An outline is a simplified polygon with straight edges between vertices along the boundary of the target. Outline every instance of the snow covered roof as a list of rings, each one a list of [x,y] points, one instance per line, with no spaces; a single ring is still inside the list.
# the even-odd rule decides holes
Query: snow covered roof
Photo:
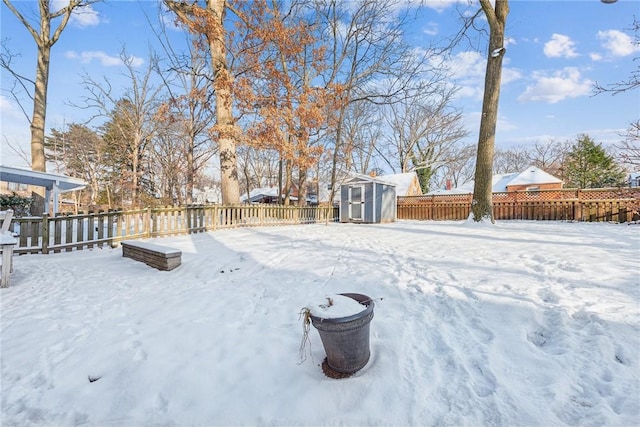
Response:
[[[257,188],[250,191],[248,197],[245,192],[240,198],[241,202],[252,201],[258,200],[264,197],[278,197],[278,187],[260,187],[262,188]]]
[[[529,166],[527,169],[508,182],[508,185],[520,185],[541,184],[558,183],[562,183],[563,181],[538,168],[534,166]]]
[[[469,189],[463,188],[453,188],[449,190],[443,189],[439,189],[428,192],[426,195],[444,195],[465,194],[470,194],[473,192],[473,188]]]
[[[523,171],[519,173],[497,174],[492,177],[492,192],[507,192],[507,186],[522,185],[533,185],[555,183],[562,183],[563,181],[534,166],[530,166]],[[474,186],[474,181],[470,181],[458,187],[469,192],[473,192]],[[452,193],[443,193],[447,195]]]
[[[408,191],[413,183],[417,178],[416,172],[407,172],[398,174],[386,175],[380,176],[381,179],[388,183],[395,184],[396,186],[396,193],[400,196],[407,195]]]

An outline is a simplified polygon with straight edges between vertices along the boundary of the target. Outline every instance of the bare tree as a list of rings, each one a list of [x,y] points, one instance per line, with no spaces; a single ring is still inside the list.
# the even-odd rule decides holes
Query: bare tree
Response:
[[[279,155],[277,150],[259,149],[247,144],[238,146],[238,167],[242,174],[242,179],[243,189],[247,195],[255,188],[264,187],[273,187],[278,185],[278,173]]]
[[[365,101],[355,102],[350,104],[345,115],[344,126],[344,133],[346,153],[351,158],[344,162],[348,168],[357,173],[365,174],[376,168],[375,162],[378,146],[382,139],[382,122],[379,112],[380,108],[373,104]]]
[[[451,107],[451,101],[457,89],[450,85],[436,83],[428,86],[429,90],[421,90],[419,95],[407,97],[402,101],[387,106],[384,110],[384,116],[390,131],[386,135],[389,148],[393,147],[393,153],[385,160],[395,171],[397,165],[401,172],[416,171],[420,180],[421,186],[424,192],[428,191],[433,177],[438,169],[444,166],[450,158],[455,157],[460,141],[468,135],[463,125],[461,112]]]
[[[130,189],[130,200],[135,206],[140,202],[141,178],[143,174],[143,162],[148,160],[148,151],[157,127],[157,109],[161,102],[160,95],[162,87],[153,85],[151,81],[156,59],[152,59],[142,74],[138,72],[133,62],[133,58],[128,56],[123,48],[120,57],[127,70],[126,75],[132,85],[123,95],[114,93],[110,81],[105,77],[101,82],[86,74],[84,78],[83,85],[88,93],[83,108],[93,109],[96,113],[96,117],[100,116],[110,118],[109,127],[110,143],[118,145],[120,154],[127,157],[127,169],[126,174],[128,185]]]
[[[479,134],[474,188],[471,215],[474,221],[479,222],[485,219],[495,222],[493,216],[492,193],[492,179],[493,173],[492,169],[495,140],[495,133],[497,121],[503,58],[505,53],[504,40],[506,20],[509,10],[508,0],[495,0],[495,8],[490,0],[480,0],[481,7],[487,19],[490,32],[486,70],[482,111]]]
[[[618,155],[620,162],[635,170],[640,167],[640,120],[631,123],[625,134],[621,135],[624,139],[617,144],[615,146],[618,152]]]
[[[640,119],[630,123],[627,131],[620,135],[623,139],[616,147],[618,151],[618,156],[621,162],[633,168],[640,166]],[[640,57],[635,57],[634,60],[638,64],[627,79],[623,81],[608,84],[604,86],[596,82],[594,85],[594,94],[609,93],[614,95],[640,88]],[[640,21],[635,17],[630,29],[634,34],[634,39],[633,43],[640,46]]]
[[[529,155],[526,148],[522,147],[516,147],[509,149],[495,149],[493,163],[493,172],[497,174],[502,174],[520,172],[530,165]]]
[[[477,154],[477,145],[468,145],[456,150],[438,170],[436,170],[433,180],[436,188],[445,188],[447,189],[460,187],[462,185],[473,180],[475,169],[475,161]]]
[[[191,45],[187,52],[183,54],[175,51],[163,25],[160,32],[156,32],[156,36],[161,43],[165,54],[166,61],[156,63],[156,72],[163,81],[165,88],[168,93],[168,100],[161,106],[160,110],[165,122],[171,123],[171,129],[178,132],[173,134],[174,142],[168,146],[165,140],[156,146],[156,150],[181,142],[179,148],[184,160],[184,167],[181,172],[186,177],[184,195],[186,203],[193,203],[193,196],[194,184],[198,175],[217,152],[217,147],[208,135],[215,120],[213,109],[214,98],[213,79],[208,66],[208,58],[206,52]],[[167,158],[171,157],[171,153],[166,153]]]
[[[33,171],[46,171],[45,152],[44,148],[45,140],[45,126],[47,103],[47,97],[51,48],[58,40],[69,20],[73,12],[96,2],[98,0],[70,0],[68,5],[56,11],[51,11],[51,2],[47,0],[38,0],[39,14],[39,25],[30,23],[27,19],[14,5],[10,0],[2,1],[19,20],[32,36],[37,46],[37,62],[35,80],[28,79],[18,74],[10,68],[10,62],[5,55],[0,64],[4,68],[21,81],[21,85],[25,88],[29,85],[33,85],[33,112],[30,119],[31,135],[31,166]],[[60,21],[52,32],[52,23],[59,17]]]
[[[637,64],[636,68],[631,73],[629,77],[625,80],[618,82],[611,83],[603,85],[597,82],[594,85],[594,94],[607,93],[614,95],[640,88],[640,57],[635,57],[634,60]],[[634,33],[634,39],[633,44],[640,45],[640,21],[635,17],[630,29],[628,29]]]
[[[214,129],[218,143],[220,159],[222,199],[223,204],[239,204],[239,184],[236,153],[236,147],[238,139],[233,114],[233,107],[232,86],[233,80],[227,60],[227,32],[225,28],[225,16],[228,5],[227,0],[206,0],[205,6],[200,6],[195,2],[164,0],[165,4],[193,34],[203,37],[208,46],[211,57],[216,98],[216,125]]]
[[[560,142],[554,140],[544,143],[537,142],[532,147],[527,150],[527,155],[529,163],[561,179],[564,179],[564,173],[563,166],[567,155],[571,150],[573,144],[569,141]]]
[[[376,104],[383,104],[397,101],[406,91],[407,87],[425,75],[426,54],[423,58],[403,41],[403,31],[409,20],[409,10],[403,15],[398,15],[398,1],[380,1],[360,0],[350,1],[328,0],[315,0],[313,4],[319,24],[323,26],[322,30],[326,41],[328,59],[330,66],[326,74],[326,84],[340,85],[342,89],[342,97],[337,109],[331,113],[334,115],[333,133],[330,138],[333,142],[331,163],[331,201],[337,189],[337,181],[341,170],[347,169],[340,161],[348,161],[352,148],[347,145],[353,141],[346,138],[345,127],[350,103],[364,101]]]

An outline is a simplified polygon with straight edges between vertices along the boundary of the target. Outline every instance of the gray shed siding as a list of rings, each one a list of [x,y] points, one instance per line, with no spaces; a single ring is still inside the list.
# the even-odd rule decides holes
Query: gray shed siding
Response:
[[[349,185],[342,185],[340,188],[341,197],[340,198],[340,208],[339,210],[340,222],[349,222]]]
[[[345,183],[341,186],[340,195],[340,222],[356,222],[369,223],[392,222],[396,220],[396,209],[397,207],[395,186],[379,182],[371,181],[354,181]],[[350,198],[351,194],[350,192],[353,187],[360,187],[363,191],[362,203],[361,207],[362,211],[362,219],[353,218],[352,211],[353,207]]]

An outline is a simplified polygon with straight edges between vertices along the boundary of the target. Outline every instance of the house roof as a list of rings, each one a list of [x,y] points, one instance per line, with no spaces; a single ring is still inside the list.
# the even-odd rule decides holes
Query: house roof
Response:
[[[247,202],[247,201],[251,202],[262,199],[264,197],[278,197],[278,187],[262,187],[260,188],[256,188],[250,191],[248,195],[245,193],[240,196],[241,202]]]
[[[414,182],[417,178],[417,174],[414,172],[408,172],[399,174],[385,175],[379,177],[387,183],[396,184],[396,192],[399,196],[403,195],[407,195],[409,189]]]
[[[563,181],[538,168],[534,166],[529,166],[526,170],[522,172],[512,179],[506,184],[510,186],[515,185],[547,184],[552,183],[562,183]]]
[[[52,173],[33,171],[29,169],[0,165],[0,181],[12,182],[42,187],[51,191],[54,187],[57,188],[59,193],[83,189],[87,184],[84,180],[67,176]]]
[[[437,189],[429,192],[425,195],[443,195],[464,194],[471,194],[473,189],[469,190],[470,189],[460,188],[453,188],[449,190],[443,189]]]
[[[562,183],[563,181],[534,166],[530,166],[522,172],[503,174],[497,174],[492,176],[492,192],[507,192],[507,187],[517,185],[534,185],[556,183]],[[474,187],[474,181],[472,180],[462,185],[455,189],[439,192],[431,192],[428,194],[454,194],[473,193]]]

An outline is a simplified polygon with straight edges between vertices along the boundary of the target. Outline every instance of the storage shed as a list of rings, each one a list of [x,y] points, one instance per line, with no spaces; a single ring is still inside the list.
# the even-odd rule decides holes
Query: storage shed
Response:
[[[371,223],[395,222],[396,218],[397,208],[396,185],[385,181],[379,178],[372,177],[365,175],[353,175],[341,183],[340,192],[340,222]]]

